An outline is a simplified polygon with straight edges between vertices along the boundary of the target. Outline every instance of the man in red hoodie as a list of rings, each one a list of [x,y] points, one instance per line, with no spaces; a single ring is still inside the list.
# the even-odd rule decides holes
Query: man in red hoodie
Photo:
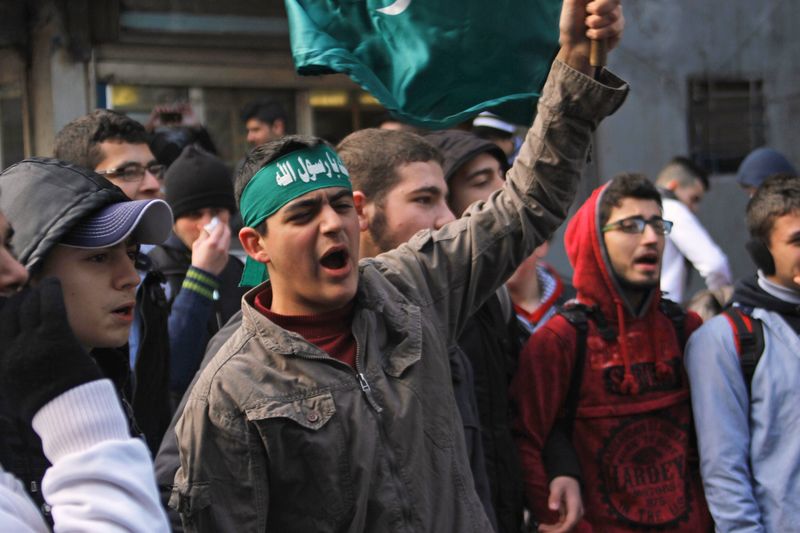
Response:
[[[659,193],[644,176],[624,173],[594,192],[569,223],[565,238],[567,252],[574,269],[573,281],[583,312],[569,320],[561,313],[535,332],[521,354],[519,369],[511,389],[519,410],[515,428],[524,469],[527,503],[539,522],[552,522],[557,518],[547,509],[548,479],[542,457],[543,444],[554,425],[561,423],[571,438],[579,458],[584,482],[585,519],[577,530],[611,532],[646,530],[708,532],[712,524],[703,495],[694,444],[690,438],[691,416],[687,379],[681,362],[685,338],[700,325],[700,318],[691,313],[684,316],[662,301],[659,286],[662,252],[672,223],[663,219]],[[575,326],[585,316],[585,336]]]

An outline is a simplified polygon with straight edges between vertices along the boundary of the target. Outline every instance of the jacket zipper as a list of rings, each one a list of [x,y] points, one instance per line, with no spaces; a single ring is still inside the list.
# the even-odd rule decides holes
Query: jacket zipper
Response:
[[[360,359],[360,344],[355,338],[356,346],[355,371],[354,376],[370,407],[378,413],[382,413],[383,409],[377,402],[374,397],[371,387],[365,375],[361,370]],[[325,361],[330,361],[336,364],[345,366],[352,371],[354,369],[345,363],[329,356],[318,356],[314,355],[298,354],[298,357],[305,359]]]
[[[387,452],[392,457],[388,459],[388,467],[397,486],[397,493],[400,500],[400,511],[405,521],[410,525],[413,519],[409,504],[406,499],[402,481],[397,470],[395,452],[386,444],[390,441],[380,420],[377,420],[381,441]],[[357,338],[355,338],[356,345],[355,372],[355,377],[368,403],[378,415],[384,410],[374,398],[371,387],[368,382],[365,375],[361,370],[360,357],[360,345]],[[335,364],[346,366],[352,370],[352,367],[340,361],[329,356],[303,355],[297,355],[305,359],[325,361],[331,361]]]
[[[412,517],[410,511],[410,507],[406,497],[405,488],[398,471],[396,453],[389,445],[390,441],[387,434],[380,417],[377,417],[376,421],[379,431],[380,438],[386,452],[388,461],[388,468],[391,473],[391,476],[395,481],[398,499],[400,503],[400,511],[405,522],[410,527],[412,523]],[[374,398],[371,387],[368,382],[365,375],[361,370],[360,351],[360,345],[356,337],[356,356],[355,360],[356,376],[360,387],[366,398],[369,405],[375,410],[376,414],[380,414],[384,410],[378,404]]]
[[[384,410],[378,404],[374,398],[371,388],[364,373],[360,370],[360,345],[356,337],[354,337],[356,344],[356,353],[355,362],[356,378],[362,391],[364,394],[369,404],[377,413],[381,413]]]

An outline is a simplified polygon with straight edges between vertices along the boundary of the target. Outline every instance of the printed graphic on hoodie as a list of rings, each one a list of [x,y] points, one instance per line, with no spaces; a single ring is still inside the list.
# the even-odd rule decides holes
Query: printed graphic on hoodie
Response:
[[[691,486],[686,477],[687,466],[688,432],[686,426],[681,426],[665,418],[646,416],[628,419],[611,431],[605,445],[599,452],[598,464],[602,465],[600,474],[601,492],[610,512],[631,525],[673,527],[687,518],[691,508],[689,502]]]

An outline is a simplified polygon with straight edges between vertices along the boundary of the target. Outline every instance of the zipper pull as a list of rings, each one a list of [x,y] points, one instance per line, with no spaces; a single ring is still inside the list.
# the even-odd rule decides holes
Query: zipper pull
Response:
[[[381,413],[383,409],[378,405],[373,396],[371,388],[364,374],[359,372],[357,375],[357,379],[359,383],[361,389],[364,393],[366,397],[368,402],[371,406],[377,413]]]

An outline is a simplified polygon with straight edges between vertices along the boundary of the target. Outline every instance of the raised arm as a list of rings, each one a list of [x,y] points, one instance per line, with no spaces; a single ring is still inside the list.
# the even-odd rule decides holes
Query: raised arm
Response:
[[[577,185],[587,157],[592,133],[602,118],[614,112],[623,103],[628,87],[612,74],[603,73],[598,82],[589,77],[589,37],[608,38],[611,47],[619,40],[623,25],[620,4],[615,0],[566,0],[562,11],[560,37],[562,47],[548,77],[538,104],[538,113],[517,159],[507,175],[505,187],[487,201],[474,204],[461,218],[436,231],[420,233],[406,245],[380,257],[379,264],[397,286],[407,283],[416,289],[429,288],[429,301],[423,304],[434,306],[439,315],[445,317],[450,340],[457,336],[466,320],[510,275],[519,263],[552,234],[565,218],[576,193]]]

